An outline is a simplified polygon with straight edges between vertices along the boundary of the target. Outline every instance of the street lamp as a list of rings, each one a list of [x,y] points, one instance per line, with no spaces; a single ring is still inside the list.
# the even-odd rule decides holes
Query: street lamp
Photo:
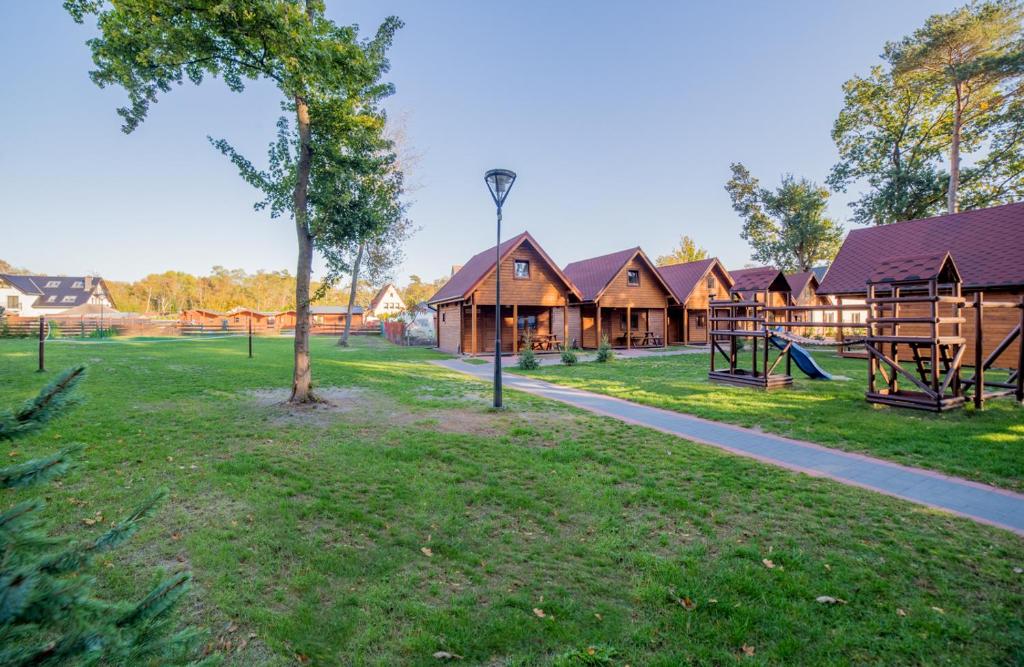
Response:
[[[507,169],[492,169],[485,173],[485,180],[497,209],[497,235],[495,272],[496,282],[495,327],[494,386],[493,407],[502,408],[501,332],[500,266],[501,256],[501,234],[502,206],[516,178],[515,172]]]

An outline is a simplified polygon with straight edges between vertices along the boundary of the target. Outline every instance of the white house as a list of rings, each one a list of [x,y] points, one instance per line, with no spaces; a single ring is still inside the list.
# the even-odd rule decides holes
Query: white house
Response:
[[[47,316],[57,316],[73,308],[87,304],[115,309],[111,295],[102,278],[91,276],[49,276],[0,274],[0,303],[6,314],[28,317]]]
[[[366,312],[367,319],[383,319],[385,316],[390,317],[402,312],[406,309],[406,305],[396,287],[393,283],[386,283],[378,292],[372,300]]]

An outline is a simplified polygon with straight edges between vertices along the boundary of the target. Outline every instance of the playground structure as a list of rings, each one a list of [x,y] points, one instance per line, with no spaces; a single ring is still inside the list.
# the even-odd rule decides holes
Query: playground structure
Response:
[[[867,402],[939,412],[955,409],[972,399],[976,409],[982,409],[986,400],[1010,395],[1024,402],[1024,344],[1019,344],[1014,360],[1001,362],[1006,370],[1006,379],[994,379],[989,373],[1016,340],[1024,343],[1024,297],[1017,302],[985,302],[983,293],[976,293],[972,304],[962,295],[960,274],[950,254],[888,259],[878,264],[868,283],[868,297],[864,305],[790,306],[769,305],[770,299],[744,298],[736,294],[731,300],[712,300],[709,305],[711,353],[709,379],[716,382],[769,390],[792,385],[792,364],[813,379],[831,379],[802,346],[827,346],[842,349],[863,343],[868,363]],[[1017,324],[985,355],[985,311],[1017,309]],[[793,331],[824,328],[841,332],[837,340],[802,337]],[[805,315],[814,310],[836,313],[835,322],[823,323]],[[843,312],[863,312],[867,309],[866,322],[844,322]],[[750,341],[750,363],[741,363],[740,341]],[[965,308],[975,309],[970,336],[965,333]],[[966,379],[962,369],[973,364],[974,374]]]

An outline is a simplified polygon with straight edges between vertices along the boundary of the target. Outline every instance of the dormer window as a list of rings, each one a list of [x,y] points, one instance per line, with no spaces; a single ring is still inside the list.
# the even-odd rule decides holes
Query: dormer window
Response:
[[[530,275],[530,264],[528,260],[514,260],[514,279],[529,279]]]
[[[73,288],[78,289],[84,289],[85,286],[84,281],[75,281],[72,286]]]
[[[51,289],[59,288],[61,283],[57,280],[51,280],[46,282],[45,287]]]
[[[634,269],[628,269],[627,272],[627,285],[632,286],[640,286],[640,274],[638,270]]]
[[[69,296],[65,296],[61,299],[62,303],[73,303],[76,301],[76,297],[72,295],[67,295]]]
[[[712,290],[715,289],[715,277],[713,276],[708,276],[708,289]]]
[[[57,298],[57,296],[56,295],[52,295],[47,297],[46,302],[48,303],[52,303],[56,302]]]

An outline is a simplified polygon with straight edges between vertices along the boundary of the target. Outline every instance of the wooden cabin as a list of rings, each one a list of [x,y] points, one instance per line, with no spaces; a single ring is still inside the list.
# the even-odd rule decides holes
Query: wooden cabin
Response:
[[[313,327],[330,328],[344,327],[346,322],[348,311],[348,306],[314,305],[310,307],[310,313]],[[352,311],[351,325],[353,328],[362,327],[364,323],[363,314],[363,308],[359,306],[353,306]]]
[[[658,267],[658,272],[674,293],[677,303],[668,308],[668,340],[670,344],[706,344],[708,340],[708,308],[710,299],[729,299],[729,291],[733,284],[733,279],[716,257],[697,261]]]
[[[516,353],[529,341],[531,347],[542,351],[558,349],[569,337],[567,307],[580,300],[580,293],[530,234],[523,232],[502,243],[499,248],[492,247],[474,256],[459,268],[448,281],[427,303],[436,310],[435,322],[437,346],[440,350],[451,353],[480,354],[494,352],[496,321],[495,312],[497,275],[496,266],[500,272],[501,304],[501,353]]]
[[[817,291],[820,284],[817,275],[814,271],[807,271],[788,274],[786,277],[792,291],[790,297],[790,306],[806,306],[810,308],[816,308],[834,305],[832,298],[825,295],[819,295]],[[784,319],[803,322],[822,322],[822,328],[804,329],[800,332],[806,336],[824,333],[829,322],[837,321],[837,311],[815,310],[809,309],[805,311],[791,311]]]
[[[786,306],[790,305],[792,289],[785,275],[780,270],[770,267],[758,267],[738,270],[730,272],[734,284],[730,289],[730,295],[745,300],[756,301],[772,306]]]
[[[234,328],[245,327],[247,329],[251,321],[253,331],[263,331],[275,327],[276,323],[275,313],[270,313],[239,306],[231,310],[224,314],[224,318],[228,321],[228,326]]]
[[[961,289],[968,306],[972,306],[975,296],[981,294],[984,302],[1019,303],[1024,296],[1024,202],[1001,206],[853,230],[848,235],[818,289],[818,294],[833,297],[840,305],[863,304],[867,296],[869,282],[877,266],[887,258],[950,254],[962,278]],[[987,358],[1020,323],[1021,309],[1009,307],[997,308],[983,309],[982,357]],[[965,365],[974,366],[976,333],[975,307],[964,308],[963,335],[966,339]],[[995,368],[1019,368],[1021,352],[1018,338],[1001,351],[992,362]]]
[[[565,275],[581,293],[581,303],[569,308],[569,336],[583,348],[596,348],[604,335],[613,346],[628,349],[634,347],[665,347],[668,337],[668,308],[677,303],[675,295],[648,257],[638,246],[606,255],[571,263],[564,268]]]
[[[227,318],[225,314],[212,310],[196,308],[182,311],[179,317],[179,323],[184,326],[188,326],[210,328],[221,328],[227,326]]]

